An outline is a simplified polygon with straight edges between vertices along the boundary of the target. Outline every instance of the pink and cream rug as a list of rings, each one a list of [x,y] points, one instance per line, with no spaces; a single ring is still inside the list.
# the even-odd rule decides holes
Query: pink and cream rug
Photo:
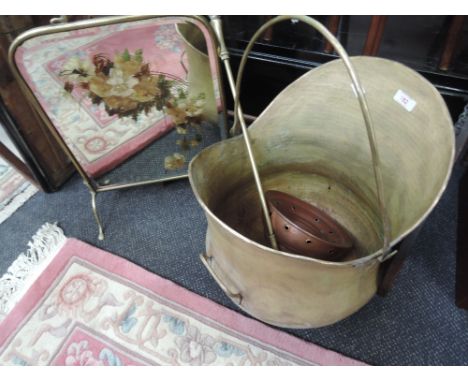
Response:
[[[8,314],[0,324],[0,364],[5,365],[363,365],[362,363],[296,338],[232,311],[141,268],[126,260],[72,238],[68,239],[56,225],[44,224],[30,243],[28,252],[20,256],[0,282],[0,293],[4,294],[3,308]]]
[[[0,224],[9,217],[34,194],[38,191],[36,187],[31,184],[2,158],[0,156]]]

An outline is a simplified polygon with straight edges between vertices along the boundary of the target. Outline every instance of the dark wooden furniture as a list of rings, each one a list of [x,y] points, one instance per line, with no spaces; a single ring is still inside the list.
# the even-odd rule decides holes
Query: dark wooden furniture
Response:
[[[31,16],[0,16],[0,96],[1,100],[0,113],[0,121],[10,134],[12,139],[25,159],[26,163],[15,160],[14,154],[4,147],[0,150],[0,154],[44,191],[55,191],[70,177],[74,170],[68,158],[59,146],[45,125],[30,105],[13,76],[10,70],[7,59],[9,46],[15,37],[26,30],[46,22],[46,17],[39,17],[35,19]]]
[[[380,47],[384,31],[385,26],[388,16],[372,16],[370,25],[363,51],[363,54],[373,56],[377,55]]]
[[[332,34],[336,36],[338,31],[341,16],[329,16],[328,22],[327,23],[327,27]],[[333,53],[333,48],[331,44],[327,41],[324,48],[324,53],[329,53],[327,54]]]
[[[31,182],[36,185],[39,185],[29,167],[13,153],[2,143],[0,141],[0,156],[13,166],[15,169]]]
[[[413,68],[430,81],[440,91],[448,105],[455,121],[468,100],[468,26],[465,18],[463,23],[454,16],[355,16],[313,16],[329,27],[339,39],[351,55],[371,54],[397,60]],[[249,83],[250,92],[243,94],[243,104],[245,113],[257,115],[263,110],[279,91],[310,69],[336,58],[336,54],[320,35],[305,26],[285,22],[272,27],[260,42],[255,44],[247,65],[244,82]],[[235,74],[243,51],[254,32],[266,20],[266,16],[223,16],[226,42],[230,53],[232,66]],[[440,70],[439,65],[446,51],[451,52],[451,60],[447,70]],[[232,110],[232,100],[227,91],[228,107]],[[455,22],[458,26],[458,33],[450,32]],[[404,33],[397,27],[399,22],[405,24]],[[415,50],[422,53],[415,55]],[[457,41],[452,42],[455,35]],[[421,45],[427,47],[422,50]]]
[[[439,65],[439,69],[445,71],[449,70],[451,64],[454,56],[455,50],[460,39],[463,26],[465,20],[465,16],[453,16],[451,22],[449,30],[444,44],[444,48]]]

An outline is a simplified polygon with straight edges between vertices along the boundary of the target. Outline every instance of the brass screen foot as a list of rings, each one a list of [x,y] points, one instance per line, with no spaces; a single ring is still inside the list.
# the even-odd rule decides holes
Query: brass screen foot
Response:
[[[101,222],[99,216],[97,212],[96,201],[96,193],[94,190],[90,189],[91,197],[91,203],[93,212],[96,222],[97,223],[99,232],[98,237],[99,240],[104,240],[104,234]]]

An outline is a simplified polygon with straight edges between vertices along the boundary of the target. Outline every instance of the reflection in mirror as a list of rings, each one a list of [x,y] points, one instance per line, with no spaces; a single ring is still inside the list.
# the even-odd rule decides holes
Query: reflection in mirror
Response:
[[[225,133],[224,116],[215,46],[205,24],[191,17],[162,17],[97,26],[79,25],[76,29],[63,32],[51,30],[46,34],[29,38],[16,49],[14,58],[19,71],[62,139],[85,173],[100,187],[122,186],[134,183],[162,180],[186,175],[188,163],[202,149],[223,138]]]

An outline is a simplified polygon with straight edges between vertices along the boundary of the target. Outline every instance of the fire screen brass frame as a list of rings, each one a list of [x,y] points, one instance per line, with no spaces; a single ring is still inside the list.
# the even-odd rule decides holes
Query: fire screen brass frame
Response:
[[[201,25],[210,36],[210,41],[205,40],[209,52],[213,52],[213,60],[210,60],[210,66],[213,65],[215,69],[215,75],[212,70],[212,82],[217,81],[219,92],[219,103],[218,110],[220,118],[220,130],[227,127],[222,81],[217,55],[218,45],[216,37],[207,20],[201,16],[176,16],[162,15],[160,16],[120,16],[104,17],[70,23],[58,24],[32,29],[18,36],[11,44],[8,55],[8,60],[13,73],[23,92],[28,100],[70,159],[83,180],[84,184],[90,190],[92,211],[99,229],[99,239],[104,240],[103,227],[96,206],[96,195],[101,192],[117,190],[188,178],[188,173],[181,175],[163,177],[163,178],[104,185],[100,184],[87,173],[76,156],[67,144],[52,122],[48,115],[34,95],[33,91],[21,73],[15,59],[15,53],[22,44],[33,38],[58,33],[97,27],[155,19],[175,19],[180,18],[197,26]],[[222,140],[225,134],[220,134]]]

